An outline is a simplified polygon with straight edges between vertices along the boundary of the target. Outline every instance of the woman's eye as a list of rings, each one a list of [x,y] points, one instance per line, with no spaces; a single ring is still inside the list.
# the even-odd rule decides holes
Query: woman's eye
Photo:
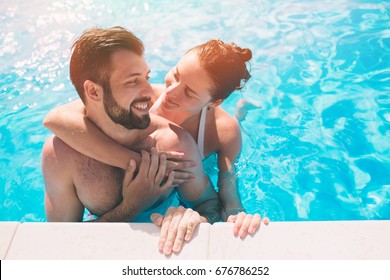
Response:
[[[185,90],[185,94],[188,98],[192,99],[193,97],[189,94],[187,90]]]

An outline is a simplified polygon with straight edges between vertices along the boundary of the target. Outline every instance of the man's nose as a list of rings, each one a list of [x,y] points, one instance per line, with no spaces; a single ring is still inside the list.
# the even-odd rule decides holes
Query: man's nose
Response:
[[[153,90],[151,85],[148,80],[145,79],[142,92],[141,93],[142,96],[147,96],[149,97],[153,95]]]

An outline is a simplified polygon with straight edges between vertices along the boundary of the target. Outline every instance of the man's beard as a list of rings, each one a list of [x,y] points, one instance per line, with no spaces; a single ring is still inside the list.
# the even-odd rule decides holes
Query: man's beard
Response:
[[[104,92],[104,107],[105,111],[110,118],[114,123],[119,124],[129,129],[144,129],[148,127],[150,123],[150,115],[148,114],[139,117],[130,110],[132,109],[127,110],[122,108],[115,100],[112,96],[110,89],[106,88]],[[134,101],[138,102],[145,102],[150,101],[150,98],[142,98]]]

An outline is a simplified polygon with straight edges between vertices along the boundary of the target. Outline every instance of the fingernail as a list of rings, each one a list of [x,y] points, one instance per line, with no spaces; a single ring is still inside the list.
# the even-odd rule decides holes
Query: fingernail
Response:
[[[239,232],[240,237],[244,237],[245,232],[242,230],[241,229],[240,234]]]
[[[158,248],[161,253],[163,250],[163,245],[164,245],[161,241],[158,245]]]
[[[250,227],[248,230],[249,233],[252,234],[254,233],[254,227]]]
[[[234,228],[233,231],[234,236],[237,236],[239,231],[237,228]]]
[[[155,222],[159,224],[160,222],[161,224],[162,219],[161,215],[160,217],[159,215],[156,219],[155,217]]]
[[[180,251],[179,250],[179,246],[177,244],[175,245],[174,246],[173,251],[176,252]]]
[[[169,246],[165,246],[164,249],[164,254],[169,255],[171,252],[171,250]]]
[[[131,159],[128,165],[127,170],[128,171],[133,167],[135,166],[135,160],[133,159]]]

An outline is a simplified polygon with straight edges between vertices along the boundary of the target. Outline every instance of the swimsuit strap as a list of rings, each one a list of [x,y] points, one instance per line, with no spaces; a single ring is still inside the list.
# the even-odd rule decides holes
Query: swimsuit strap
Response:
[[[160,106],[165,95],[165,90],[158,98],[156,101],[151,107],[149,111],[151,113],[155,114],[157,110]]]
[[[201,115],[198,130],[198,137],[197,142],[198,148],[200,152],[201,158],[204,159],[204,141],[205,133],[206,115],[207,110],[205,106],[201,111]]]

